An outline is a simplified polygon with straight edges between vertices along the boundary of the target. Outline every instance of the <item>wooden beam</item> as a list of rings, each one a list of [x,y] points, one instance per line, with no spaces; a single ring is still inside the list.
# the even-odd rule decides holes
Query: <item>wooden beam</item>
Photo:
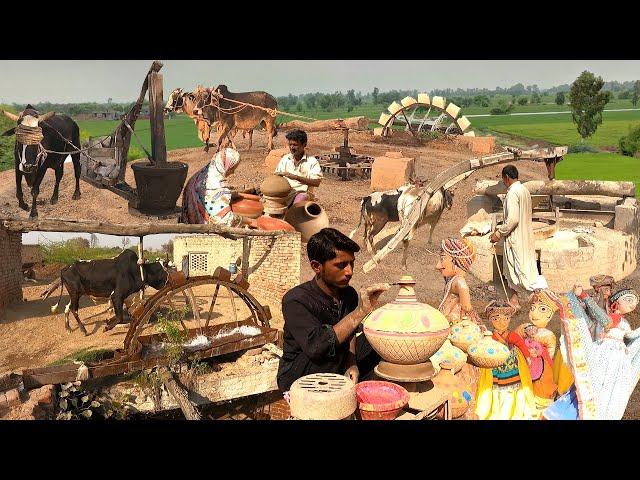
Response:
[[[354,117],[344,119],[340,119],[320,120],[312,122],[304,122],[297,120],[281,124],[278,128],[281,130],[302,129],[308,132],[328,131],[342,129],[367,130],[370,120],[364,116]]]
[[[154,162],[158,165],[166,165],[167,155],[164,124],[163,120],[164,114],[163,110],[164,106],[163,101],[163,76],[157,72],[151,72],[149,75],[149,95],[150,121],[152,156]]]
[[[166,233],[187,234],[191,233],[214,234],[233,239],[248,237],[274,237],[286,234],[295,234],[287,231],[267,231],[235,228],[212,224],[171,224],[149,223],[136,225],[128,224],[113,224],[105,222],[85,220],[50,219],[30,220],[8,218],[0,220],[0,226],[11,232],[47,231],[52,232],[68,232],[99,233],[118,236],[141,236]]]
[[[181,386],[175,379],[171,371],[166,368],[162,368],[159,372],[162,382],[179,406],[187,420],[200,420],[201,416],[197,409],[193,406],[189,400],[188,391]]]
[[[541,181],[536,180],[522,183],[529,191],[531,195],[598,195],[616,197],[635,197],[636,190],[634,182],[603,181],[589,180],[563,180]],[[506,194],[507,190],[506,186],[500,181],[488,180],[479,180],[474,187],[474,194],[481,195],[496,196],[500,194]]]

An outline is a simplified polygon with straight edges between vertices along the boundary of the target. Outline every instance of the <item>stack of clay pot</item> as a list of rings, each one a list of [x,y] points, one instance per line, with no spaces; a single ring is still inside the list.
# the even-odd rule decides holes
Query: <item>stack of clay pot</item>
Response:
[[[251,219],[255,219],[261,216],[263,212],[263,206],[258,195],[254,195],[246,193],[238,193],[238,199],[231,203],[231,208],[233,212],[245,218]]]
[[[274,215],[281,215],[285,213],[287,209],[288,203],[290,201],[291,187],[288,181],[284,177],[276,175],[271,175],[264,180],[260,187],[263,197],[265,214]]]
[[[293,383],[290,389],[290,406],[292,418],[303,420],[339,420],[349,418],[355,411],[357,407],[356,387],[352,381],[343,375],[328,373],[318,373],[301,377]]]

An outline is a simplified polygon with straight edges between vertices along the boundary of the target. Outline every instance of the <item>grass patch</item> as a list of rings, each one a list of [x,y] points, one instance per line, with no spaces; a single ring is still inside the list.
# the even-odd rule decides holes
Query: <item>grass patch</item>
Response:
[[[115,350],[109,349],[93,349],[89,347],[79,350],[53,362],[47,366],[52,366],[61,365],[66,363],[70,363],[74,361],[80,361],[86,363],[98,362],[108,358],[112,358]]]
[[[619,181],[631,181],[640,185],[640,159],[611,153],[577,153],[566,155],[563,161],[558,164],[556,168],[556,178],[562,180],[596,180]],[[637,190],[636,197],[638,197],[638,192]]]
[[[44,261],[47,264],[57,263],[66,264],[71,264],[78,260],[87,260],[110,259],[119,255],[124,250],[120,247],[99,247],[91,248],[78,245],[76,238],[64,241],[52,242],[40,245]],[[155,251],[143,250],[144,258],[150,261],[154,261],[158,258],[165,259],[165,254]],[[137,246],[127,247],[137,254]],[[172,253],[169,253],[169,260],[172,260]]]

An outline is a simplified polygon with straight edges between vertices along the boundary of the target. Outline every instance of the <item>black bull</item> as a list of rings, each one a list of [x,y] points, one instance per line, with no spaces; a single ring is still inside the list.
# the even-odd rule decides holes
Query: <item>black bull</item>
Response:
[[[64,162],[67,156],[71,154],[75,176],[75,189],[72,199],[77,200],[81,196],[79,184],[81,171],[80,162],[80,153],[48,153],[44,157],[39,145],[23,145],[16,139],[14,150],[16,186],[16,195],[20,208],[30,212],[30,217],[38,217],[36,201],[40,191],[40,186],[45,174],[48,169],[53,169],[55,173],[55,187],[50,201],[52,205],[58,202],[59,185],[64,173]],[[42,131],[43,138],[40,143],[43,148],[55,152],[72,152],[80,148],[80,132],[77,123],[66,115],[55,115],[38,124]],[[22,187],[22,176],[31,189],[32,202],[31,207],[24,201]],[[17,117],[17,127],[21,124],[25,116],[29,115],[38,119],[39,113],[29,106]],[[16,129],[14,127],[2,135],[7,136],[14,134]]]
[[[111,329],[117,324],[130,318],[123,305],[126,298],[148,285],[157,290],[161,289],[166,284],[168,274],[161,262],[144,263],[142,267],[144,274],[144,281],[141,276],[140,267],[137,263],[138,257],[135,252],[127,249],[114,258],[88,261],[77,261],[63,269],[61,273],[60,295],[57,304],[52,307],[52,313],[57,313],[65,286],[70,298],[69,303],[65,309],[65,328],[70,331],[69,320],[69,311],[72,312],[81,330],[87,336],[87,332],[78,315],[79,303],[80,298],[85,295],[101,298],[110,298],[114,308],[115,316],[113,320],[105,326],[105,331]]]

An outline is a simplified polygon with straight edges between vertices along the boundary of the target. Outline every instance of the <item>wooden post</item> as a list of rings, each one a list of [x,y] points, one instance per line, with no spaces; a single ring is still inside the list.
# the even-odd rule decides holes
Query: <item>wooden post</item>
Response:
[[[190,403],[188,396],[188,392],[177,383],[170,370],[165,367],[163,367],[159,372],[163,383],[169,392],[174,398],[180,407],[187,420],[200,420],[201,416],[197,409]]]
[[[143,258],[144,253],[143,246],[143,236],[139,236],[138,252],[138,256],[140,261],[144,262],[144,256]],[[143,300],[144,292],[144,284],[143,286],[143,287],[140,291],[139,296],[139,300],[142,301]],[[142,265],[141,263],[140,268],[141,277],[144,283],[145,279],[144,277],[143,264]]]
[[[249,237],[244,237],[243,240],[242,263],[241,268],[242,279],[248,280],[248,267],[250,253],[251,243]]]
[[[125,177],[127,160],[131,137],[131,131],[122,122],[116,131],[115,137],[116,157],[116,161],[120,169],[118,175],[118,182],[124,182]],[[126,115],[124,119],[133,129],[138,116],[142,108],[143,104],[148,88],[149,74],[160,70],[163,66],[162,62],[154,61],[151,66],[144,80],[139,97],[134,105]]]
[[[149,73],[149,98],[150,120],[152,156],[157,165],[162,165],[166,164],[167,154],[164,125],[164,114],[163,110],[164,106],[163,99],[163,76],[156,72]]]

